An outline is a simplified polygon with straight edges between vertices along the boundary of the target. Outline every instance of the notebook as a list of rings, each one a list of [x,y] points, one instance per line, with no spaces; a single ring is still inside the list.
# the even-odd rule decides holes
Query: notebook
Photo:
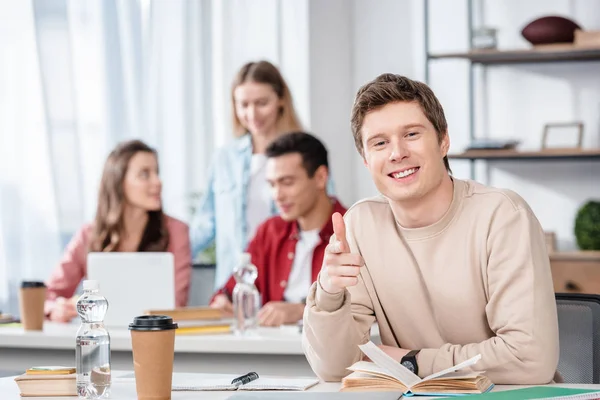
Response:
[[[250,391],[255,390],[273,390],[302,391],[306,390],[320,382],[317,378],[307,377],[261,377],[247,384],[238,386],[231,384],[232,380],[239,376],[233,375],[214,375],[214,377],[203,378],[198,378],[197,374],[178,373],[173,375],[172,388],[173,391],[221,391],[246,390]]]
[[[341,391],[402,391],[405,395],[446,396],[484,393],[492,389],[494,385],[482,372],[468,370],[481,359],[481,354],[459,364],[428,376],[422,379],[390,357],[372,342],[368,342],[359,346],[361,350],[372,362],[360,361],[347,368],[354,372],[342,379]]]
[[[473,399],[498,400],[528,399],[532,400],[537,399],[591,400],[594,399],[600,399],[600,390],[591,389],[583,389],[565,388],[553,386],[535,386],[533,387],[501,391],[470,396],[469,400]]]

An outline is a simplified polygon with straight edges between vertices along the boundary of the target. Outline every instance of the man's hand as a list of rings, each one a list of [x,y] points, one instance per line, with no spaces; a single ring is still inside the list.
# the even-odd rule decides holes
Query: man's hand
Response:
[[[279,326],[285,324],[292,324],[297,322],[302,318],[305,305],[300,303],[292,303],[273,301],[264,305],[260,310],[258,314],[259,323],[263,326]]]
[[[213,301],[210,305],[211,308],[215,308],[220,310],[224,317],[233,317],[233,305],[229,299],[226,295],[221,293],[221,294],[216,295]]]
[[[66,323],[69,322],[78,315],[76,309],[76,298],[67,299],[63,297],[59,297],[55,299],[54,306],[51,311],[49,317],[51,321]]]
[[[364,259],[358,254],[351,254],[349,245],[346,239],[346,230],[345,223],[341,214],[336,212],[332,216],[333,227],[336,241],[329,244],[326,248],[320,278],[320,283],[324,290],[333,294],[341,292],[347,287],[356,285],[358,282],[358,276],[360,272],[360,267],[364,265]]]

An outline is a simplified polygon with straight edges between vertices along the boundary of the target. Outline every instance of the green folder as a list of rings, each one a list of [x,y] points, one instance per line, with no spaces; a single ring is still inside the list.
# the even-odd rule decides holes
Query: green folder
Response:
[[[468,396],[468,400],[475,399],[506,400],[512,400],[517,399],[521,400],[536,399],[560,399],[579,400],[600,399],[600,389],[587,389],[565,388],[554,386],[535,386],[527,388],[500,391]]]

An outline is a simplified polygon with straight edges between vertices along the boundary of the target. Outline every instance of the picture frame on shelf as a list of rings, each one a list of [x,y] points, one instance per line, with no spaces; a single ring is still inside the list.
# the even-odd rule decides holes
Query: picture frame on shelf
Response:
[[[548,123],[544,125],[542,137],[541,149],[544,150],[572,149],[581,149],[583,144],[584,125],[582,122],[576,121],[575,122],[553,123]],[[551,131],[555,131],[552,136]]]

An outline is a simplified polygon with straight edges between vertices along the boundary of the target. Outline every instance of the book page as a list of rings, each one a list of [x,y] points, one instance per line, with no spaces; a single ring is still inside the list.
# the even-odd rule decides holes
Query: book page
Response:
[[[383,368],[372,362],[366,361],[358,361],[348,368],[347,369],[355,372],[359,372],[368,373],[371,375],[381,376],[386,377],[393,380],[397,380],[398,379],[391,375],[388,371]]]
[[[398,362],[389,356],[372,342],[370,341],[362,345],[358,345],[362,352],[381,368],[388,372],[386,373],[393,377],[405,386],[409,388],[422,381],[420,378]]]
[[[423,381],[431,380],[462,369],[468,367],[477,363],[481,358],[481,354],[478,354],[470,359],[451,367],[433,374],[428,376],[423,379]]]

